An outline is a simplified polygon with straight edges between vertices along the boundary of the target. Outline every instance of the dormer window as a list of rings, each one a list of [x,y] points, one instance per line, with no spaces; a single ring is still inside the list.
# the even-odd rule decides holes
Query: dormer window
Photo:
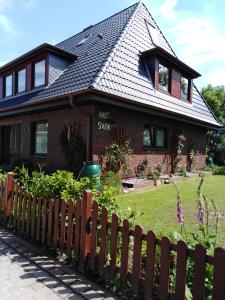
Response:
[[[159,89],[164,91],[169,92],[170,79],[169,68],[168,68],[164,65],[160,63],[159,64],[159,84],[158,82]]]
[[[45,71],[46,67],[45,69],[45,60],[42,60],[34,64],[34,86],[35,88],[38,87],[45,85],[46,80]]]
[[[158,46],[154,47],[142,53],[142,57],[147,68],[153,84],[155,89],[159,91],[170,95],[175,98],[188,102],[192,103],[192,80],[200,76],[200,74],[181,61],[173,54]]]
[[[186,78],[185,77],[181,76],[180,87],[181,95],[180,95],[182,100],[183,100],[187,101],[189,98],[189,80]]]
[[[26,91],[26,69],[21,69],[23,70],[18,71],[17,76],[17,93],[21,93]]]
[[[4,85],[4,96],[7,97],[12,96],[13,92],[13,77],[11,73],[9,76],[8,74],[5,78]]]

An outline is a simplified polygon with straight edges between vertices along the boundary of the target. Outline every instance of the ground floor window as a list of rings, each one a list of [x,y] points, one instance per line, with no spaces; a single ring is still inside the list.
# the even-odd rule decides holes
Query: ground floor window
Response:
[[[145,125],[144,129],[143,138],[143,143],[144,147],[162,148],[166,148],[167,146],[167,132],[166,128],[159,127],[152,125]]]
[[[48,134],[48,122],[46,121],[38,121],[40,122],[36,122],[32,123],[32,138],[31,136],[32,142],[32,154],[35,155],[47,155]]]

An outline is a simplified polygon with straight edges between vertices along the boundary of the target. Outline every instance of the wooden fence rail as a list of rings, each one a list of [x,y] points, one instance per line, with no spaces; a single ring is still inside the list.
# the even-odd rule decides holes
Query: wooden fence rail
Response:
[[[92,201],[91,191],[86,191],[81,199],[71,202],[67,202],[63,200],[37,199],[16,184],[12,173],[8,173],[6,182],[0,182],[0,211],[2,215],[2,224],[19,232],[25,237],[46,246],[54,246],[66,254],[82,273],[88,270],[97,274],[101,277],[113,280],[118,275],[121,289],[131,286],[134,295],[142,299],[165,299],[172,299],[181,300],[185,299],[185,292],[187,284],[187,264],[193,263],[192,295],[194,300],[205,300],[205,280],[206,268],[213,267],[212,274],[213,278],[212,299],[217,300],[225,299],[225,250],[221,248],[216,248],[214,256],[207,255],[204,246],[197,245],[194,250],[189,248],[183,240],[174,245],[167,237],[158,239],[152,231],[144,233],[140,225],[136,225],[134,230],[126,219],[120,224],[118,216],[114,214],[109,219],[107,208],[100,210],[98,204]],[[173,272],[175,281],[170,280]]]

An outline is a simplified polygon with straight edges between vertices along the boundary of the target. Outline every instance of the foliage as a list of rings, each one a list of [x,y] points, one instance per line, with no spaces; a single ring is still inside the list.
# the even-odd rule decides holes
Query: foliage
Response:
[[[173,174],[177,171],[177,167],[179,163],[181,160],[181,156],[183,152],[183,150],[185,146],[186,138],[182,132],[180,131],[178,131],[171,139],[171,171]]]
[[[187,177],[188,176],[187,171],[187,169],[185,165],[179,165],[177,168],[177,172],[176,173],[180,176]]]
[[[124,175],[128,175],[130,171],[130,158],[133,154],[133,149],[131,149],[129,140],[126,140],[123,144],[119,144],[115,142],[105,147],[105,152],[103,156],[103,162],[105,162],[107,171],[111,171],[115,173],[123,172],[121,173]]]
[[[204,167],[203,171],[207,171],[212,172],[213,175],[225,175],[225,166],[218,166],[214,164],[210,164],[212,165],[209,165],[205,167]]]
[[[101,191],[93,191],[93,200],[94,200],[99,204],[100,208],[106,207],[110,216],[114,213],[118,213],[119,209],[119,207],[117,201],[118,190],[116,188],[107,186],[105,187],[103,187]]]
[[[190,149],[188,153],[187,162],[187,167],[188,171],[191,171],[193,168],[194,164],[198,162],[199,158],[199,151],[195,151],[194,149]]]
[[[199,223],[197,231],[191,233],[191,236],[187,236],[184,225],[183,218],[181,195],[178,187],[174,184],[176,188],[177,194],[177,216],[178,222],[181,226],[181,234],[176,234],[177,239],[185,239],[189,246],[193,249],[199,244],[203,245],[206,249],[208,254],[214,255],[213,254],[217,244],[218,230],[218,223],[219,219],[218,210],[215,203],[212,199],[210,200],[207,199],[202,192],[202,188],[204,180],[204,177],[202,177],[197,189],[197,219]],[[210,299],[210,296],[212,292],[213,281],[213,271],[212,267],[207,265],[206,268],[206,299]],[[189,291],[192,291],[193,273],[193,262],[189,261],[187,265],[187,270],[188,278],[187,282]],[[210,211],[209,202],[211,202],[212,206],[212,211]],[[178,203],[179,205],[179,211],[178,208]]]
[[[0,169],[0,182],[7,180],[6,179],[6,173],[4,172]]]
[[[66,125],[62,131],[60,135],[59,141],[61,146],[62,151],[68,164],[69,169],[71,169],[77,176],[85,160],[85,144],[80,132],[80,125],[78,125],[74,123],[75,124]]]
[[[147,176],[148,168],[147,168],[149,164],[149,157],[146,156],[142,162],[137,166],[136,176],[140,178],[143,178]]]
[[[122,184],[121,179],[119,175],[111,171],[109,171],[102,174],[101,179],[101,185],[105,187],[112,187],[116,188],[118,192],[121,191],[122,187]]]
[[[219,121],[224,125],[225,125],[225,86],[218,86],[214,87],[211,85],[209,85],[201,90],[202,94],[204,98],[212,109]],[[225,164],[225,134],[224,130],[219,133],[209,131],[208,136],[208,155],[213,156],[215,160],[215,163],[221,164]]]
[[[163,165],[159,164],[152,170],[149,170],[148,174],[147,172],[147,178],[150,179],[155,180],[159,179],[162,173],[162,166]]]

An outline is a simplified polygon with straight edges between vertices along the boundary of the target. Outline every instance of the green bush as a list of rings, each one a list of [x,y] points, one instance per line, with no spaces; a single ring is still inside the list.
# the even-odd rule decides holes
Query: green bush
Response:
[[[0,182],[7,180],[6,179],[6,173],[4,172],[0,169]]]
[[[122,186],[122,184],[121,179],[119,175],[111,171],[109,171],[105,173],[101,176],[101,185],[104,187],[113,187],[117,189],[119,193],[120,190],[121,192]]]
[[[212,172],[213,175],[225,175],[225,166],[218,166],[213,164],[211,165],[206,166],[203,170],[206,171]]]

